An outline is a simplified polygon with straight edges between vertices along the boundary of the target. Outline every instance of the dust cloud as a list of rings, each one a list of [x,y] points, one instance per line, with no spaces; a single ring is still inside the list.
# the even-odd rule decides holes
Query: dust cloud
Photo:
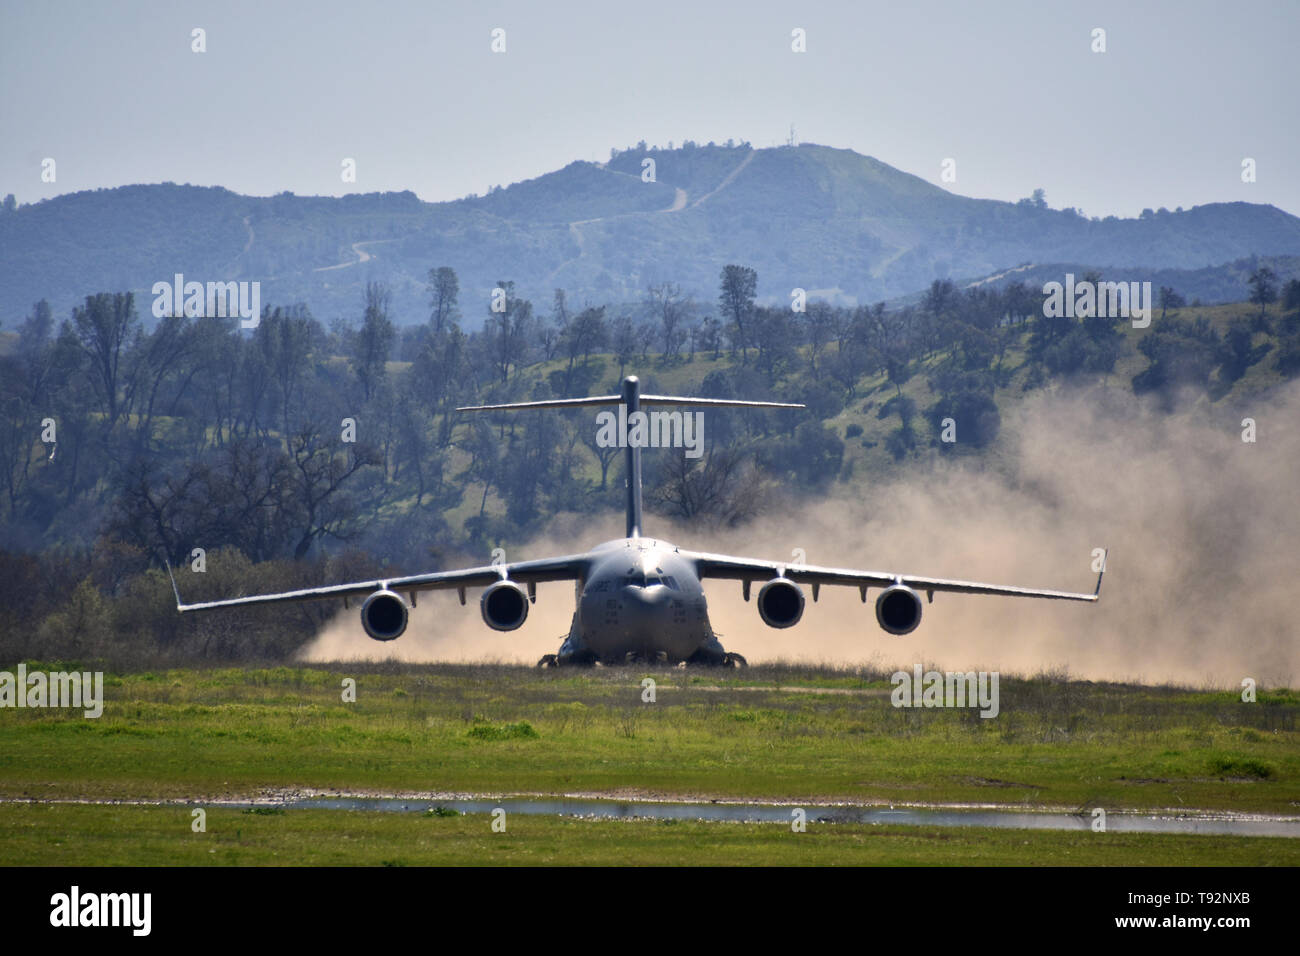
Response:
[[[1120,385],[1083,391],[1037,393],[1006,413],[997,449],[979,460],[936,456],[931,468],[910,465],[879,485],[854,480],[851,494],[779,510],[739,530],[704,531],[648,517],[648,531],[687,548],[787,561],[798,547],[810,564],[900,572],[1065,590],[1092,591],[1093,548],[1111,549],[1099,604],[937,594],[913,634],[896,638],[879,629],[874,618],[874,591],[862,605],[854,588],[824,588],[796,627],[778,631],[763,626],[753,605],[742,601],[739,582],[707,581],[711,620],[725,647],[758,662],[778,660],[910,669],[916,662],[949,670],[983,669],[1026,674],[1060,668],[1077,678],[1235,688],[1248,676],[1263,686],[1291,685],[1300,669],[1295,610],[1300,524],[1294,488],[1300,468],[1300,386],[1228,410],[1194,402],[1175,415],[1164,414]],[[474,602],[461,609],[455,594],[422,595],[405,636],[385,646],[366,639],[354,609],[335,618],[303,653],[306,660],[389,658],[416,661],[534,661],[555,650],[570,624],[574,595],[569,584],[545,584],[523,628],[503,635],[485,628]],[[575,552],[622,534],[621,515],[594,520],[561,515],[540,538],[509,552],[510,560]],[[1241,420],[1250,415],[1256,422],[1257,442],[1243,442]]]
[[[487,627],[480,614],[479,599],[483,589],[468,589],[464,608],[455,591],[419,592],[416,607],[411,609],[406,632],[398,639],[387,643],[372,641],[361,627],[357,603],[349,610],[341,610],[299,654],[300,661],[381,660],[463,663],[477,662],[536,663],[544,654],[555,653],[569,631],[574,609],[575,587],[570,581],[537,584],[537,602],[531,606],[525,623],[513,632],[497,632]],[[564,514],[553,519],[545,533],[518,547],[505,546],[505,560],[512,561],[579,553],[600,542],[623,537],[625,528],[622,514],[587,516]],[[490,564],[491,553],[484,553],[480,564]]]

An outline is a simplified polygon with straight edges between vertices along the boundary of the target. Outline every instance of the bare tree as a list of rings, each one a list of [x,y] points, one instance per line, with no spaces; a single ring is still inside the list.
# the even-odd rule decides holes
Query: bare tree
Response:
[[[105,424],[110,431],[124,411],[129,413],[131,392],[122,363],[124,353],[139,331],[132,293],[103,293],[87,297],[84,306],[74,307],[71,326],[65,326],[73,340],[90,362],[93,382],[105,414]]]
[[[490,311],[485,327],[493,366],[503,384],[508,381],[510,371],[523,361],[527,354],[529,333],[532,322],[532,303],[514,296],[514,281],[499,281],[497,285],[503,306],[501,311]]]
[[[295,560],[304,558],[315,541],[325,537],[348,540],[356,536],[362,524],[357,515],[365,512],[344,490],[364,467],[381,464],[381,456],[368,444],[350,445],[347,451],[339,451],[336,444],[324,438],[321,431],[314,425],[303,429],[293,436],[290,443],[290,456],[296,473],[295,490],[300,509],[298,540],[294,550]]]
[[[388,316],[390,294],[386,286],[380,283],[368,282],[365,291],[365,306],[363,322],[355,337],[353,360],[353,368],[362,386],[364,398],[367,402],[387,373],[387,363],[397,331]]]
[[[659,324],[663,345],[663,357],[666,362],[671,362],[678,354],[685,337],[684,330],[680,327],[690,312],[690,301],[676,283],[665,282],[649,286],[646,302],[647,308],[653,320]]]
[[[757,274],[753,269],[738,265],[726,265],[722,271],[719,303],[721,312],[730,321],[733,347],[739,346],[743,365],[747,363],[748,334],[745,324],[753,310],[756,293]]]
[[[834,335],[834,325],[835,313],[831,306],[822,300],[810,303],[804,315],[804,320],[809,347],[809,357],[810,369],[815,379],[818,373],[817,362],[820,355]]]
[[[612,333],[612,345],[615,356],[619,363],[619,378],[623,379],[627,363],[631,361],[637,352],[638,342],[636,328],[630,316],[623,315],[614,321]]]
[[[698,521],[714,526],[736,526],[760,513],[765,499],[765,489],[761,476],[747,455],[735,448],[715,447],[702,459],[689,459],[683,454],[668,455],[659,477],[649,495],[650,500],[673,517]]]
[[[1251,289],[1249,301],[1261,306],[1261,317],[1265,315],[1267,306],[1277,299],[1277,276],[1273,269],[1266,266],[1261,266],[1252,273],[1247,282]]]
[[[446,324],[454,321],[458,313],[458,294],[459,290],[457,273],[451,267],[443,266],[429,271],[428,278],[428,286],[431,296],[431,310],[430,321],[435,333],[440,333]]]

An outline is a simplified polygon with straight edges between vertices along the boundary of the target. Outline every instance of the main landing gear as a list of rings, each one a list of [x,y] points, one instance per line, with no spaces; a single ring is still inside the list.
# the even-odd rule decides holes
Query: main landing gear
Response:
[[[699,665],[706,666],[718,666],[738,669],[748,667],[747,661],[742,655],[732,652],[727,652],[719,659],[693,662]],[[558,656],[554,654],[546,654],[537,663],[537,668],[554,668],[559,666]],[[642,659],[630,659],[624,663],[631,665],[642,663],[650,663]],[[654,663],[667,663],[666,655],[661,654]],[[574,661],[574,663],[596,664],[595,660],[582,662]],[[636,656],[629,654],[629,659]]]

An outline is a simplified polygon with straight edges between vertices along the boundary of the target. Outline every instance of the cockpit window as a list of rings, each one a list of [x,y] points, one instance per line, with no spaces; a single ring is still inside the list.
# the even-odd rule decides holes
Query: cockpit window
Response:
[[[648,575],[642,572],[634,572],[626,575],[623,580],[623,586],[644,588],[661,585],[673,590],[680,590],[678,583],[674,577],[668,575],[652,574]]]
[[[662,585],[672,590],[680,590],[680,586],[676,578],[670,575],[656,574],[646,574],[642,572],[631,572],[623,577],[623,586],[643,588]]]

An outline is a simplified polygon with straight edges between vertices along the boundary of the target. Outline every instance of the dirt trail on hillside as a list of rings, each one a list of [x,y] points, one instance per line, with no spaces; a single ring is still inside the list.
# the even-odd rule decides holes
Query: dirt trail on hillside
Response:
[[[398,239],[389,239],[371,240],[352,243],[351,248],[358,258],[354,261],[313,269],[316,273],[352,267],[372,260],[376,256],[365,251],[362,247],[371,245],[394,242]]]
[[[730,185],[736,178],[750,163],[756,155],[756,151],[751,151],[715,188],[694,201],[691,206],[696,207]]]

